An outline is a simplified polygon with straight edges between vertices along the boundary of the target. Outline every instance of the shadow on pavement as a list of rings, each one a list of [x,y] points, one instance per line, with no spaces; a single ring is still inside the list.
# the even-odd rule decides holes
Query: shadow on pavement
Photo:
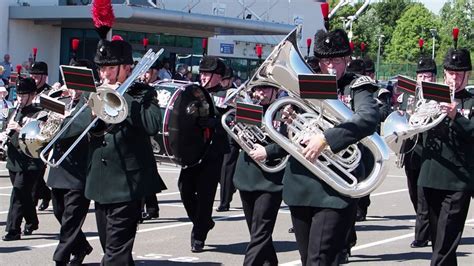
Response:
[[[388,261],[397,262],[404,262],[412,260],[431,260],[432,252],[408,252],[406,253],[383,254],[377,255],[355,255],[350,258],[349,261],[358,262],[372,262],[377,261],[390,262]],[[472,253],[461,252],[457,252],[457,257],[461,257],[470,255]]]
[[[189,264],[196,265],[217,266],[223,265],[222,263],[208,262],[198,262],[194,261],[186,262],[179,262],[163,260],[135,260],[135,265],[155,265],[166,266],[187,265],[191,265]],[[89,266],[98,266],[101,264],[99,263],[87,263],[89,264],[84,264],[82,265]]]
[[[215,249],[208,249],[209,251],[223,253],[231,254],[244,255],[248,244],[248,242],[243,242],[239,243],[227,244],[210,245],[206,245],[206,246],[214,248]],[[293,251],[297,250],[296,242],[288,241],[274,241],[274,246],[277,252],[277,253],[282,252],[286,252]]]
[[[26,246],[20,246],[18,247],[0,247],[0,254],[7,253],[13,253],[23,251],[31,250],[31,248]]]

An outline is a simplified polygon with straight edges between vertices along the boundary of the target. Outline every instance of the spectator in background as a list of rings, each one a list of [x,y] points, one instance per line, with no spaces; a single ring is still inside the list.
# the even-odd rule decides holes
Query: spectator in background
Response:
[[[239,76],[235,76],[234,79],[234,85],[237,89],[242,83],[242,81],[240,77]]]
[[[177,69],[177,71],[173,77],[174,80],[185,80],[185,75],[187,71],[186,69],[186,65],[180,65]]]
[[[160,80],[168,79],[172,79],[172,74],[170,70],[170,63],[167,61],[163,61],[163,65],[161,69],[158,72],[158,76]]]
[[[4,84],[8,84],[8,81],[12,71],[13,71],[13,67],[10,61],[10,56],[9,54],[5,54],[4,57],[4,61],[0,63],[0,66],[2,66],[4,71],[1,76],[2,81],[3,79]]]
[[[185,74],[185,80],[188,81],[192,82],[193,80],[193,75],[191,71],[187,71]]]

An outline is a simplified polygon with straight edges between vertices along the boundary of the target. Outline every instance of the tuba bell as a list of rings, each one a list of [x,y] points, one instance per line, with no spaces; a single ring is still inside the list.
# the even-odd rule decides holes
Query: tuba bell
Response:
[[[249,82],[249,86],[262,85],[276,86],[287,91],[290,97],[279,98],[268,108],[264,118],[264,124],[268,135],[272,139],[289,153],[311,172],[338,192],[344,195],[356,198],[365,196],[374,190],[383,182],[388,170],[388,166],[386,162],[389,158],[388,148],[381,137],[376,133],[361,140],[360,143],[366,146],[375,158],[372,170],[366,179],[360,182],[351,172],[359,165],[362,155],[356,144],[351,146],[336,154],[328,149],[322,152],[321,156],[314,163],[310,162],[303,156],[300,141],[302,137],[315,134],[350,119],[353,115],[352,111],[343,103],[338,100],[304,100],[299,97],[299,87],[298,74],[314,74],[310,67],[306,64],[297,46],[297,29],[294,29],[283,41],[279,43],[257,71],[255,76]],[[307,113],[297,115],[290,127],[288,137],[284,136],[275,130],[271,125],[277,111],[287,105],[293,105]]]

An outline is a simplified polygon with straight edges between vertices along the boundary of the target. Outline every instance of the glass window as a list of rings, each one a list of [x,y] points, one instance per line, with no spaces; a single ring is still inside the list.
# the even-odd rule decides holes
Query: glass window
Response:
[[[177,47],[192,48],[193,46],[193,39],[191,37],[177,36],[176,37],[176,45]]]
[[[163,33],[160,37],[160,45],[165,46],[175,46],[176,38],[176,36],[172,35],[165,35]]]

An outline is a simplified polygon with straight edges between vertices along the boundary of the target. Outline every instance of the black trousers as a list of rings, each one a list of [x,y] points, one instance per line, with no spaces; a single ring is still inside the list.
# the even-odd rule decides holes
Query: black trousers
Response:
[[[367,215],[368,207],[369,207],[371,202],[370,198],[370,194],[368,195],[363,197],[358,200],[358,207],[359,211],[360,211],[365,215]]]
[[[26,229],[37,229],[39,222],[33,201],[32,192],[33,186],[37,179],[42,178],[42,171],[29,171],[17,172],[9,171],[10,180],[13,186],[12,193],[11,193],[9,210],[6,225],[6,231],[13,234],[21,233],[21,224],[24,217],[26,223],[25,226]]]
[[[230,152],[225,154],[224,154],[221,172],[220,185],[220,206],[226,207],[230,207],[230,203],[232,200],[233,195],[235,191],[235,188],[233,184],[233,178],[238,157],[240,148],[236,142],[229,136],[230,142]]]
[[[430,231],[427,204],[422,188],[417,186],[420,170],[420,166],[415,161],[415,163],[409,158],[412,156],[417,156],[410,153],[405,156],[411,156],[405,159],[405,165],[404,169],[407,177],[407,182],[410,199],[414,208],[416,214],[415,231],[415,240],[422,241],[428,241],[430,237]]]
[[[344,209],[335,209],[300,206],[290,206],[290,210],[297,243],[303,266],[310,265],[338,265],[340,256],[347,243],[347,238],[351,225],[352,221],[351,217],[355,216],[356,208],[357,204],[354,202]]]
[[[270,192],[258,191],[252,192],[240,191],[243,209],[250,234],[250,241],[247,247],[243,265],[278,265],[278,261],[275,249],[273,245],[272,235],[274,228],[278,212],[282,199],[282,192]]]
[[[43,169],[39,171],[41,171],[41,178],[38,178],[34,184],[33,187],[32,193],[35,205],[37,205],[38,200],[41,199],[47,201],[51,200],[51,191],[44,181],[44,176],[46,168]]]
[[[154,194],[145,197],[142,202],[142,205],[141,210],[146,212],[149,213],[159,212],[159,207],[157,198],[156,194]]]
[[[85,198],[83,190],[78,190],[60,189],[52,188],[52,200],[54,215],[61,225],[59,237],[59,243],[54,253],[53,257],[53,261],[68,262],[71,254],[77,254],[82,252],[90,246],[81,228],[85,219],[89,208],[90,200]]]
[[[214,201],[222,164],[222,157],[220,154],[210,153],[199,165],[189,168],[181,170],[178,182],[178,185],[182,201],[188,216],[193,223],[192,236],[195,240],[205,241],[207,237],[207,233],[211,230],[214,225],[212,218],[213,203]]]
[[[456,250],[460,242],[470,203],[470,193],[465,191],[452,191],[427,188],[423,188],[428,205],[428,211],[433,252],[431,261],[431,265],[441,265],[452,266],[457,265]]]
[[[95,201],[96,219],[99,237],[104,254],[100,265],[108,265],[112,266],[119,265],[134,265],[132,253],[138,223],[141,213],[140,204],[141,206],[141,200],[127,202],[110,204],[101,204]]]

